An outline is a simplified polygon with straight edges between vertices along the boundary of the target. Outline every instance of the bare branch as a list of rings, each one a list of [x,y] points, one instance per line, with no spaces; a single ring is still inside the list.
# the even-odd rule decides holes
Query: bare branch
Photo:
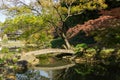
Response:
[[[2,5],[0,7],[1,10],[10,8],[6,5],[5,4],[4,0],[2,0],[1,4],[2,2]]]
[[[32,10],[38,13],[38,15],[42,14],[36,9],[32,7],[31,7],[23,2],[21,1],[19,2],[22,4],[31,10]]]
[[[54,6],[52,7],[55,9],[59,16],[61,21],[63,21],[62,17],[60,13],[56,7]]]
[[[41,4],[40,0],[35,0],[37,1],[40,6]]]
[[[71,12],[71,5],[72,5],[74,1],[72,1],[68,6],[67,2],[66,5],[68,9],[66,18],[63,20],[66,21],[71,15],[72,17]]]

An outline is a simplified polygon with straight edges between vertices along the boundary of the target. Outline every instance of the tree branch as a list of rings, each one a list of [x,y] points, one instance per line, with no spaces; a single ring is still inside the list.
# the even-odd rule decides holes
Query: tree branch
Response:
[[[37,1],[40,6],[41,4],[40,0],[35,0]]]
[[[55,6],[52,7],[55,9],[59,16],[61,21],[63,22],[62,16],[61,15],[58,10]]]
[[[32,7],[31,7],[23,2],[21,0],[20,3],[27,7],[29,9],[34,11],[38,13],[38,15],[42,14],[36,9]]]

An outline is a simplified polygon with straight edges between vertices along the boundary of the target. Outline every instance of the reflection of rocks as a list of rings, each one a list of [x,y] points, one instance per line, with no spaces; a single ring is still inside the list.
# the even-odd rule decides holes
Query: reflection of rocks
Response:
[[[19,73],[23,73],[27,71],[28,69],[28,62],[24,60],[20,61],[19,61],[16,63],[17,67],[16,72]]]
[[[0,67],[0,74],[3,74],[4,70],[4,68],[2,67]]]
[[[49,57],[48,60],[49,63],[55,63],[56,61],[57,60],[53,57]]]
[[[15,74],[6,74],[5,78],[7,78],[4,80],[16,80]]]
[[[0,62],[0,67],[3,67],[5,64],[5,62],[1,63]]]
[[[6,80],[16,80],[15,73],[15,72],[13,68],[5,67],[5,71],[3,73],[3,78]]]
[[[40,71],[42,70],[28,70],[26,73],[22,74],[16,74],[16,80],[50,80],[50,78],[46,77],[44,73],[41,73],[44,75],[41,75]]]

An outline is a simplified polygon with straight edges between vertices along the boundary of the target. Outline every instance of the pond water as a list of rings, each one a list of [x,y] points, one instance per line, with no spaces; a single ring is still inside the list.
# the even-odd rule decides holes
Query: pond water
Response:
[[[46,80],[44,79],[49,80],[53,80],[53,71],[49,71],[39,70],[29,70],[23,74],[16,74],[16,80]]]
[[[17,80],[57,80],[56,77],[57,79],[57,75],[59,75],[62,71],[67,70],[68,70],[68,68],[72,67],[76,64],[70,62],[66,60],[60,59],[62,60],[56,60],[56,62],[47,64],[42,64],[44,63],[34,66],[31,67],[27,70],[29,71],[27,71],[23,74],[16,74]]]
[[[40,70],[36,69],[38,70],[29,70],[23,74],[16,74],[17,80],[57,80],[57,75],[59,75],[61,71],[65,70],[64,69],[56,70]]]
[[[120,80],[120,59],[118,59],[114,56],[111,57],[106,59],[107,60],[100,60],[96,62],[91,62],[91,61],[79,63],[77,63],[62,59],[56,59],[55,57],[55,61],[53,58],[49,58],[45,56],[42,56],[41,58],[40,56],[41,60],[42,61],[41,64],[34,66],[29,66],[28,69],[20,73],[15,70],[13,70],[17,67],[12,68],[14,67],[10,65],[1,66],[4,64],[0,64],[1,68],[0,66],[0,80],[116,80]],[[44,60],[42,60],[42,59],[46,59]],[[8,78],[9,76],[9,79]]]
[[[84,62],[86,63],[81,63],[70,66],[68,66],[65,68],[59,68],[59,69],[55,67],[57,67],[61,67],[59,66],[52,67],[54,66],[44,66],[46,67],[42,66],[40,68],[40,65],[36,67],[32,67],[27,70],[26,72],[22,73],[15,73],[15,79],[7,79],[1,78],[0,80],[120,80],[120,63],[118,62],[94,62],[96,63],[88,62],[90,63]],[[62,66],[68,65],[70,64],[65,64]],[[54,68],[56,69],[53,69]],[[11,72],[12,74],[12,71]]]

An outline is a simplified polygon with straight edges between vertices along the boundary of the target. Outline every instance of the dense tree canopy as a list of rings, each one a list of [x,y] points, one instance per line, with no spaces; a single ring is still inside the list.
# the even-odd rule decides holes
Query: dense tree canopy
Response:
[[[120,25],[120,17],[119,10],[120,8],[115,8],[108,11],[109,10],[102,10],[100,13],[103,15],[98,18],[93,20],[90,20],[81,25],[79,24],[74,27],[69,29],[67,33],[67,36],[70,38],[75,36],[81,31],[83,31],[87,34],[85,35],[89,35],[90,37],[90,35],[94,36],[95,41],[96,41],[102,45],[105,46],[110,46],[108,47],[112,46],[110,47],[118,46],[120,43],[119,38],[120,40],[120,29],[119,31]]]
[[[69,29],[70,25],[67,25],[71,23],[72,19],[74,16],[82,14],[84,11],[89,10],[100,10],[105,8],[108,6],[105,4],[105,0],[72,0],[60,0],[56,1],[52,0],[34,0],[27,3],[25,1],[21,0],[4,0],[3,3],[2,7],[1,5],[1,10],[5,10],[3,11],[10,14],[9,15],[18,17],[13,20],[11,27],[15,26],[19,26],[19,28],[17,27],[14,28],[14,30],[17,30],[21,28],[27,34],[25,35],[31,34],[29,35],[33,35],[34,31],[39,30],[40,30],[43,25],[43,23],[46,30],[46,26],[50,25],[48,26],[54,27],[54,28],[56,32],[64,41],[67,48],[70,48],[70,45],[68,40],[66,36],[66,31]],[[22,17],[22,16],[20,16],[24,14],[25,16],[26,17]],[[36,15],[33,17],[29,16],[31,15]],[[42,20],[41,18],[40,16],[42,16]],[[28,22],[25,21],[28,20]],[[29,26],[33,25],[32,26],[32,27]],[[43,18],[44,16],[44,20]],[[39,17],[39,21],[38,19]],[[10,27],[9,28],[10,30]]]
[[[13,34],[14,34],[18,31],[21,30],[22,32],[21,36],[19,36],[19,39],[25,39],[27,43],[35,43],[35,44],[43,46],[43,45],[47,45],[51,39],[52,37],[50,35],[50,29],[46,23],[45,25],[44,19],[45,18],[41,16],[27,15],[20,15],[22,16],[18,16],[13,19],[7,20],[8,21],[4,22],[4,26],[6,26],[6,29],[5,27],[4,32],[8,34],[8,33]]]

